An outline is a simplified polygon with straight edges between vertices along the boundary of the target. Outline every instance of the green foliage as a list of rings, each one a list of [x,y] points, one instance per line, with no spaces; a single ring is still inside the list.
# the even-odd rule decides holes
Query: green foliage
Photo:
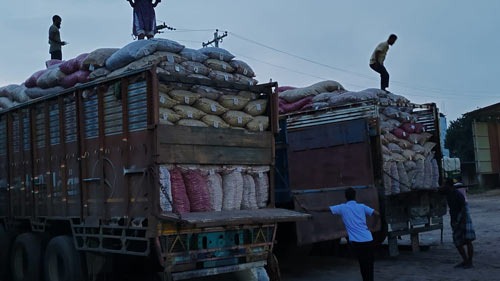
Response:
[[[451,122],[447,130],[445,140],[445,147],[449,149],[451,157],[456,157],[460,158],[462,162],[469,161],[474,161],[474,149],[473,144],[472,123],[473,119],[470,117],[465,117],[463,116]]]

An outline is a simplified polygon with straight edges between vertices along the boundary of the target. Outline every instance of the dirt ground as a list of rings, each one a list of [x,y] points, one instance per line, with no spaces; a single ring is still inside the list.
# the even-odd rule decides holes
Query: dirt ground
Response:
[[[451,230],[449,224],[449,216],[445,215],[444,222],[443,242],[441,245],[440,230],[425,233],[420,235],[421,250],[417,252],[411,252],[409,237],[404,237],[398,241],[400,254],[396,257],[389,257],[387,253],[387,246],[382,246],[377,250],[375,262],[375,280],[393,280],[424,281],[428,280],[465,281],[500,280],[500,190],[496,189],[484,193],[468,196],[472,220],[475,228],[477,239],[473,243],[475,248],[474,267],[470,269],[455,269],[454,265],[461,261],[460,257],[452,242]],[[282,281],[313,281],[340,280],[347,281],[362,280],[359,271],[358,262],[347,254],[338,256],[313,254],[290,256],[280,258]],[[347,247],[343,248],[348,252]]]

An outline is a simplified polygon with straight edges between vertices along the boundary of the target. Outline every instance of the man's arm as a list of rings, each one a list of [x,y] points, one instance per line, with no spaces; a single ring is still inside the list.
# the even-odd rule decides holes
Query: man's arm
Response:
[[[373,210],[372,216],[373,215],[380,216],[380,214],[377,210]]]
[[[64,41],[60,41],[60,37],[58,36],[57,35],[58,31],[54,31],[51,29],[49,33],[49,40],[53,42],[62,46],[66,45],[66,42]]]

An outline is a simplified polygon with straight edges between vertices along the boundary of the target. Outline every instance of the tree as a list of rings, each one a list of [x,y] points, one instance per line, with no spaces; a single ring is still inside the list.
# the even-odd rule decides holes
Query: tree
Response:
[[[465,115],[451,122],[449,127],[447,130],[445,140],[445,147],[449,149],[451,157],[456,157],[460,158],[462,162],[475,161],[474,150],[472,128],[472,124],[473,118]]]

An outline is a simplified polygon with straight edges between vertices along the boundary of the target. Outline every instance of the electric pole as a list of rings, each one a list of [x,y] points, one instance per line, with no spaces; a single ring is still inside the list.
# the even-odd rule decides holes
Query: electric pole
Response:
[[[219,47],[219,42],[223,43],[223,38],[227,36],[227,31],[223,32],[225,33],[219,36],[218,31],[218,29],[217,28],[214,34],[214,39],[206,43],[202,43],[203,48],[204,47],[208,47],[207,46],[212,44],[213,42],[215,45],[215,47]]]

